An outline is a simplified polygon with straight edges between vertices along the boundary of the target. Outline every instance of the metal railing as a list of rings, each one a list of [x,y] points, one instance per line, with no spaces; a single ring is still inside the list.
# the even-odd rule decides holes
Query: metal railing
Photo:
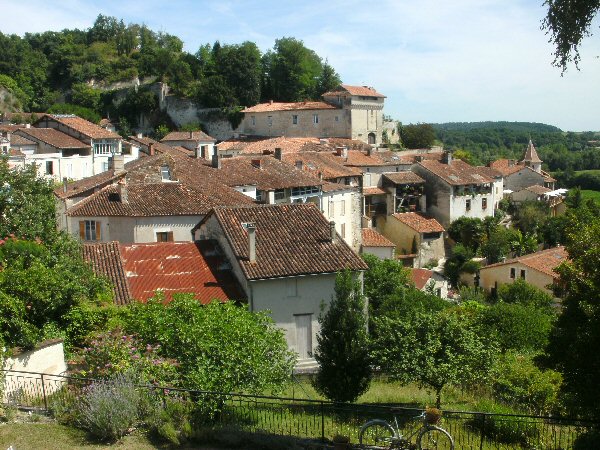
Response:
[[[357,443],[360,428],[366,421],[376,418],[383,419],[391,423],[396,417],[402,434],[409,435],[421,426],[421,422],[415,419],[423,410],[412,408],[399,408],[390,406],[361,404],[342,404],[319,400],[297,399],[246,394],[211,392],[159,386],[140,385],[138,388],[162,397],[163,401],[174,399],[195,403],[210,402],[219,405],[218,412],[212,418],[211,427],[231,427],[239,431],[307,439],[330,440],[336,435],[349,436],[352,443]],[[599,426],[600,422],[557,417],[454,411],[444,410],[441,426],[453,436],[457,449],[473,450],[494,449],[536,449],[563,450],[571,448],[578,437],[589,430]],[[22,408],[29,408],[52,412],[56,405],[74,404],[83,389],[98,380],[84,378],[37,373],[5,370],[4,402]]]

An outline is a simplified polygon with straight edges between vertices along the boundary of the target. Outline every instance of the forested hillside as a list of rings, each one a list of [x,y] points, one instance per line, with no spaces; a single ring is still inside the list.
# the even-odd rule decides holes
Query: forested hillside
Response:
[[[451,123],[433,124],[437,139],[442,142],[445,148],[456,150],[465,150],[476,164],[485,164],[498,158],[521,159],[530,138],[538,150],[539,157],[544,161],[546,169],[553,171],[600,169],[600,149],[597,141],[600,137],[600,132],[565,132],[554,126],[539,123],[519,122],[474,122],[472,123]]]
[[[182,40],[171,34],[153,31],[144,25],[126,24],[117,18],[100,15],[91,28],[84,30],[74,29],[57,32],[27,33],[23,37],[0,34],[0,85],[12,93],[11,109],[40,112],[45,111],[58,103],[54,112],[71,112],[73,105],[89,109],[87,116],[93,119],[107,114],[113,99],[102,90],[112,83],[132,80],[136,78],[167,82],[174,94],[192,99],[202,106],[211,107],[251,106],[263,100],[292,101],[318,98],[320,94],[340,83],[339,77],[333,68],[299,40],[287,37],[276,40],[272,49],[263,54],[255,43],[248,41],[236,44],[206,44],[193,53],[184,52]],[[122,115],[130,120],[135,114],[152,108],[155,100],[147,95],[129,99],[124,111],[111,111],[118,116]]]

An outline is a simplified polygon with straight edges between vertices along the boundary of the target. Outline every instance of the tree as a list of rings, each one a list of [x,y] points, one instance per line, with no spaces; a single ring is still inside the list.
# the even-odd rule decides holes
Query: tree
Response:
[[[435,140],[435,131],[430,124],[422,123],[415,124],[403,125],[400,130],[400,136],[403,146],[410,149],[425,148],[431,148]]]
[[[374,363],[393,379],[397,379],[404,383],[414,382],[432,389],[436,396],[436,407],[441,408],[441,396],[443,388],[449,384],[476,383],[486,379],[495,356],[495,343],[486,335],[481,334],[466,314],[445,311],[435,314],[422,314],[408,321],[383,317],[376,319],[378,327],[381,331],[374,345]]]
[[[317,90],[316,94],[321,95],[326,92],[330,91],[337,87],[341,82],[340,78],[333,67],[326,61],[325,62],[322,67],[322,71],[318,78],[317,83]]]
[[[592,350],[600,347],[600,271],[600,218],[596,217],[594,221],[571,229],[566,247],[570,260],[563,263],[556,269],[565,292],[562,311],[550,337],[550,342],[548,347],[549,361],[564,376],[563,391],[566,395],[568,405],[572,411],[590,417],[597,417],[600,412],[600,392],[597,381],[600,377],[600,353]]]
[[[453,221],[448,229],[448,234],[451,239],[458,243],[460,243],[474,252],[476,252],[483,241],[485,236],[485,232],[482,219],[477,218],[461,217],[454,221]]]
[[[463,268],[473,257],[473,252],[468,248],[461,244],[456,244],[452,249],[452,254],[447,259],[444,265],[444,274],[449,280],[453,286],[458,286],[458,285]]]
[[[289,351],[282,330],[278,329],[267,314],[250,312],[246,307],[229,302],[221,303],[215,301],[203,306],[191,295],[175,295],[174,300],[165,305],[161,294],[145,303],[133,303],[124,314],[124,328],[127,333],[137,335],[143,343],[153,345],[160,344],[160,355],[166,358],[174,358],[179,361],[182,379],[186,386],[193,389],[223,392],[240,392],[263,393],[267,390],[279,391],[289,379],[295,360],[293,353]]]
[[[526,201],[517,205],[513,214],[513,218],[516,222],[516,226],[523,234],[533,234],[537,233],[539,226],[545,221],[548,214],[548,208],[545,203],[536,201]]]
[[[554,54],[555,58],[553,64],[565,71],[569,62],[575,62],[576,68],[580,60],[579,50],[579,46],[583,38],[591,34],[590,28],[594,17],[600,8],[600,0],[546,0],[544,4],[548,6],[548,12],[542,23],[542,28],[546,30],[547,34],[551,35],[550,42],[555,46],[555,50]]]
[[[315,388],[329,399],[339,402],[353,402],[368,389],[371,378],[370,359],[369,355],[366,314],[360,281],[349,271],[339,272],[336,278],[335,291],[335,297],[332,301],[327,312],[319,317],[321,332],[317,338],[318,344],[315,354],[315,359],[320,365],[314,381]]]
[[[386,297],[402,291],[410,284],[410,272],[399,261],[388,259],[382,259],[370,254],[361,255],[369,267],[369,270],[364,273],[364,293],[369,302],[370,316],[374,316],[378,315],[380,307]]]

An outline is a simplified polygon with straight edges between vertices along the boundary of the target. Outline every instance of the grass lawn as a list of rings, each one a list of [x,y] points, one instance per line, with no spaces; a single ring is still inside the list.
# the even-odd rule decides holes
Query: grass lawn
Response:
[[[132,450],[136,449],[143,450],[161,448],[154,445],[141,433],[129,435],[114,445],[93,444],[88,441],[85,431],[53,423],[5,423],[0,425],[0,449],[4,450],[10,446],[18,450],[25,449],[65,450],[74,449],[111,449]]]
[[[594,201],[600,202],[600,191],[588,190],[581,190],[581,193],[584,200],[591,199],[596,200]]]

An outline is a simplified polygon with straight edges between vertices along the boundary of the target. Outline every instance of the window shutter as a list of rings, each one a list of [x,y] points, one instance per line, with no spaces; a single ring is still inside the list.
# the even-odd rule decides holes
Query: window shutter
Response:
[[[81,240],[85,240],[85,221],[79,221],[79,232],[80,238]]]
[[[167,241],[169,242],[173,242],[174,240],[173,231],[169,231],[168,234]]]
[[[100,224],[102,224],[98,221],[95,222],[96,234],[96,240],[99,241],[101,240],[101,228]]]

